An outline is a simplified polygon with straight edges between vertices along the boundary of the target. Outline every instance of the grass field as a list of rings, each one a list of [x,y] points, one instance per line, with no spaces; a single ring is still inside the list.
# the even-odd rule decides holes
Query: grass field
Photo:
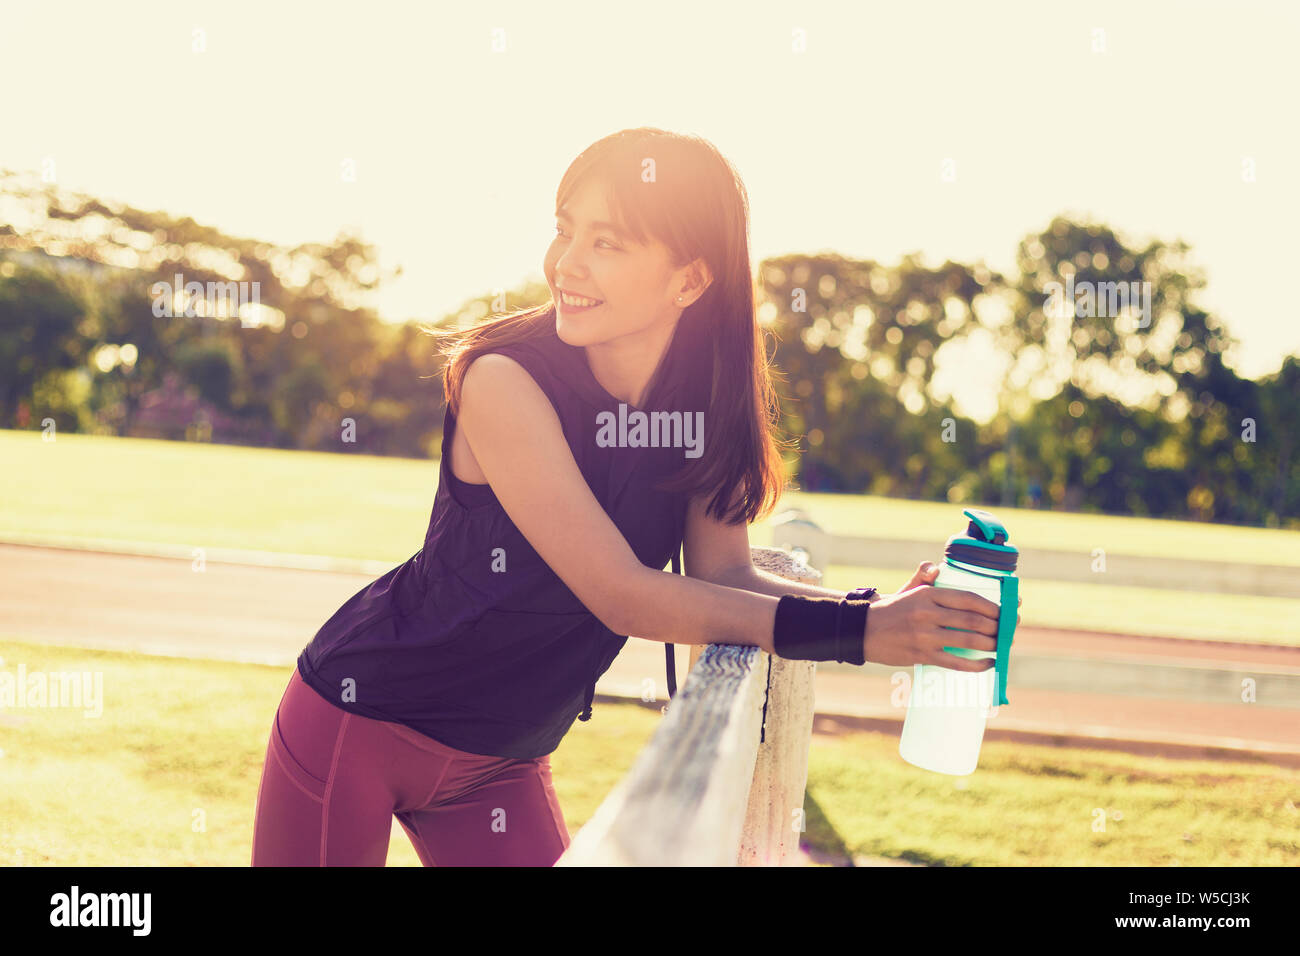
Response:
[[[331,556],[399,563],[420,548],[437,484],[437,461],[242,448],[234,446],[66,435],[46,444],[34,431],[0,431],[0,459],[6,463],[7,493],[0,502],[0,535],[35,534]],[[1300,644],[1300,600],[1236,595],[1232,596],[1102,585],[1035,582],[1023,609],[1024,624],[1121,632]],[[1209,553],[1219,560],[1294,565],[1300,574],[1300,532],[997,508],[1021,547],[1059,547],[1070,540],[1105,541],[1108,553],[1167,557]],[[873,497],[788,493],[781,505],[803,507],[824,527],[838,534],[934,540],[936,551],[961,522],[959,506]],[[826,585],[847,588],[878,580],[883,591],[901,586],[910,569],[830,567]],[[767,543],[765,522],[750,528],[751,543]]]
[[[896,737],[867,733],[813,740],[809,771],[806,843],[825,852],[886,856],[939,865],[1300,866],[1300,771],[1257,764],[1187,761],[985,741],[979,770],[970,778],[952,778],[915,769],[898,758]],[[0,709],[0,865],[246,866],[249,862],[256,793],[272,718],[291,669],[153,657],[34,644],[0,640],[0,671],[89,671],[102,673],[103,705],[99,718],[66,708]],[[575,833],[629,768],[660,720],[658,712],[630,704],[601,704],[593,722],[576,724],[552,759],[555,786],[571,833]],[[419,861],[400,827],[395,830],[387,864],[417,867]]]

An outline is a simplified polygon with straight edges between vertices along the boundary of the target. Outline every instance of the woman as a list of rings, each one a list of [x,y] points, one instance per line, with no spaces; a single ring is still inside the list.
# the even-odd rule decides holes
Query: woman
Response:
[[[772,432],[776,409],[754,304],[745,189],[734,169],[705,140],[641,128],[603,138],[575,159],[557,189],[557,231],[543,263],[553,302],[442,336],[446,397],[440,479],[424,544],[414,556],[350,598],[305,647],[277,711],[258,795],[253,865],[384,865],[393,815],[402,823],[424,865],[552,865],[570,841],[551,780],[549,758],[575,719],[590,720],[595,684],[631,634],[665,643],[754,645],[792,658],[893,664],[940,663],[958,670],[984,670],[992,663],[944,654],[943,645],[995,650],[997,607],[975,595],[926,587],[938,569],[924,564],[900,593],[876,601],[873,589],[845,593],[764,575],[752,566],[746,524],[770,512],[780,493],[782,464]],[[661,571],[681,548],[686,577]]]

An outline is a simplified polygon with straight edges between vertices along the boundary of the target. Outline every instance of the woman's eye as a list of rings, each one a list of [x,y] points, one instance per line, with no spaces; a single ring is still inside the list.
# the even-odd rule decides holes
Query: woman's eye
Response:
[[[616,251],[620,248],[607,240],[602,239],[598,241],[606,243],[607,247]],[[556,231],[557,235],[563,236],[562,226],[556,225]]]

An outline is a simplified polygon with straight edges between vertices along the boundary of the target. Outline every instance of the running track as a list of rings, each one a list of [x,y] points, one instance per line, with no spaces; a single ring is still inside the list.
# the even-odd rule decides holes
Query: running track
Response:
[[[0,544],[0,638],[184,656],[263,662],[288,667],[330,613],[376,576],[209,563],[200,573],[184,560]],[[989,721],[988,737],[1192,756],[1257,759],[1300,767],[1300,711],[1231,699],[1215,702],[1108,693],[1101,687],[1059,691],[1017,686],[1013,679],[1008,693],[1011,703]],[[1065,675],[1074,661],[1093,660],[1300,672],[1300,647],[1277,647],[1024,628],[1016,636],[1013,654],[1053,659]],[[890,675],[903,667],[818,665],[816,732],[868,729],[899,733],[903,712],[890,706]],[[664,698],[663,645],[633,638],[597,686],[598,695],[639,698],[645,677],[650,679]],[[689,647],[678,646],[678,686],[685,681]]]

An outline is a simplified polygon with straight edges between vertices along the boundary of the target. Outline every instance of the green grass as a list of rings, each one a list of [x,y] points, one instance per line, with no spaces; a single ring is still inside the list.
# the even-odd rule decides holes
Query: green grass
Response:
[[[1098,584],[1080,584],[1037,580],[1021,582],[1022,625],[1078,630],[1295,646],[1300,645],[1300,599],[1176,591]],[[846,591],[861,586],[875,586],[885,593],[896,591],[908,580],[915,568],[874,568],[833,565],[827,570],[821,585]]]
[[[6,463],[7,494],[0,503],[0,527],[9,532],[92,537],[326,555],[387,561],[405,559],[420,545],[437,485],[438,461],[246,448],[235,446],[63,434],[47,444],[36,431],[0,430],[0,459]],[[1300,566],[1300,531],[1247,528],[1190,522],[1010,509],[993,506],[1022,548],[1060,548],[1067,542],[1083,540],[1110,553],[1169,558],[1201,553],[1226,561]],[[788,492],[777,508],[799,506],[833,534],[934,541],[937,547],[961,525],[960,505],[862,496]]]
[[[882,856],[936,865],[1027,866],[1300,866],[1300,813],[1296,806],[1300,771],[1254,764],[1178,760],[1115,753],[985,741],[978,771],[964,779],[914,769],[898,757],[896,737],[864,733],[817,741],[810,754],[808,796],[820,812],[810,812],[807,838],[822,846],[840,841],[850,854]],[[1104,821],[1104,831],[1093,830],[1095,821]]]
[[[421,546],[438,481],[437,461],[263,449],[155,440],[62,435],[44,444],[38,432],[0,431],[0,459],[6,463],[6,493],[0,501],[0,528],[5,533],[53,535],[393,561],[405,560]]]
[[[815,738],[810,759],[805,842],[823,851],[885,856],[943,865],[1300,865],[1300,818],[1294,802],[1300,789],[1300,771],[1255,764],[1185,761],[986,741],[979,770],[970,778],[951,778],[915,769],[898,758],[896,737],[857,733],[840,738]],[[271,722],[291,669],[156,657],[35,644],[0,640],[0,671],[94,671],[103,675],[103,713],[97,719],[67,708],[0,710],[0,865],[244,866],[249,864],[256,793]],[[554,782],[570,833],[576,833],[633,762],[661,719],[656,711],[629,704],[598,704],[595,720],[574,726],[552,759]],[[396,827],[387,864],[417,866],[419,861],[403,832]],[[1093,832],[1094,811],[1106,810],[1105,833]]]
[[[400,563],[421,547],[437,485],[438,461],[259,449],[178,442],[66,435],[46,444],[35,431],[0,431],[0,459],[6,462],[7,493],[0,502],[0,536],[48,535],[304,554]],[[1023,622],[1034,625],[1262,642],[1299,643],[1300,600],[1239,595],[1219,595],[1074,583],[1035,582],[1026,592]],[[1300,532],[998,508],[1021,547],[1061,548],[1068,541],[1103,542],[1108,553],[1173,557],[1204,553],[1217,559],[1300,566]],[[873,497],[788,493],[781,506],[802,506],[826,529],[837,534],[932,540],[937,558],[943,542],[960,524],[960,506]],[[851,588],[864,582],[887,581],[893,591],[912,569],[886,570],[834,567],[828,569],[827,586]],[[765,521],[749,530],[752,544],[768,542]]]

